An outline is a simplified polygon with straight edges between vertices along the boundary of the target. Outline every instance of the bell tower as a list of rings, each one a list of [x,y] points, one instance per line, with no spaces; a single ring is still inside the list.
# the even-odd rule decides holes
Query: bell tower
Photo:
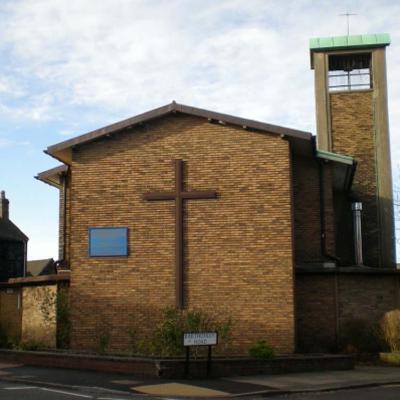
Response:
[[[364,265],[372,267],[395,268],[395,252],[392,185],[388,117],[385,51],[390,42],[389,34],[373,34],[310,39],[311,67],[314,71],[315,83],[316,112],[318,149],[341,154],[353,157],[357,163],[352,190],[346,207],[351,207],[350,201],[362,202],[362,233]],[[341,225],[340,216],[336,216],[336,226]]]

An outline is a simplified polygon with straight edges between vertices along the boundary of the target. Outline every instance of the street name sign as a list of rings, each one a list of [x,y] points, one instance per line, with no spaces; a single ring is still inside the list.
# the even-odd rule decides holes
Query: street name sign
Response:
[[[217,332],[188,332],[184,333],[184,345],[185,347],[192,346],[209,346],[216,345],[218,341],[218,337]]]

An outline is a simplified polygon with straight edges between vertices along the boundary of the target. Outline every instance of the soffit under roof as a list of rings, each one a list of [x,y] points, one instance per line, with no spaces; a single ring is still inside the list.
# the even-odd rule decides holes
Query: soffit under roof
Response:
[[[44,152],[65,163],[70,164],[72,159],[71,154],[71,149],[77,146],[89,143],[105,136],[109,136],[133,127],[170,114],[182,114],[205,118],[210,122],[238,126],[247,130],[279,135],[288,139],[292,146],[293,151],[311,155],[312,149],[311,143],[312,139],[312,133],[293,129],[229,115],[207,110],[201,109],[172,102],[167,105],[107,126],[73,138],[48,147]]]

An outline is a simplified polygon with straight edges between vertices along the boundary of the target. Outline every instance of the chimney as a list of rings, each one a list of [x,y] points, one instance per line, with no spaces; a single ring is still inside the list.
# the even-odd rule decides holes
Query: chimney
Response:
[[[352,202],[353,220],[354,243],[355,261],[355,265],[363,265],[362,239],[361,221],[362,203],[360,202]]]
[[[5,196],[5,191],[1,191],[0,204],[0,218],[7,220],[9,219],[9,201]]]

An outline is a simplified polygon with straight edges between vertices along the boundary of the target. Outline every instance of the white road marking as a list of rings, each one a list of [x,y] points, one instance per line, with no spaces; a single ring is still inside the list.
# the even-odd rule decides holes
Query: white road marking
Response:
[[[124,398],[107,397],[98,397],[97,400],[127,400],[126,398],[122,399]]]
[[[69,395],[72,396],[87,398],[93,398],[93,396],[80,394],[71,392],[64,391],[52,389],[44,388],[40,388],[40,390],[52,392]]]
[[[7,390],[23,390],[32,389],[36,389],[39,387],[33,386],[20,386],[18,387],[6,387],[2,389]]]

